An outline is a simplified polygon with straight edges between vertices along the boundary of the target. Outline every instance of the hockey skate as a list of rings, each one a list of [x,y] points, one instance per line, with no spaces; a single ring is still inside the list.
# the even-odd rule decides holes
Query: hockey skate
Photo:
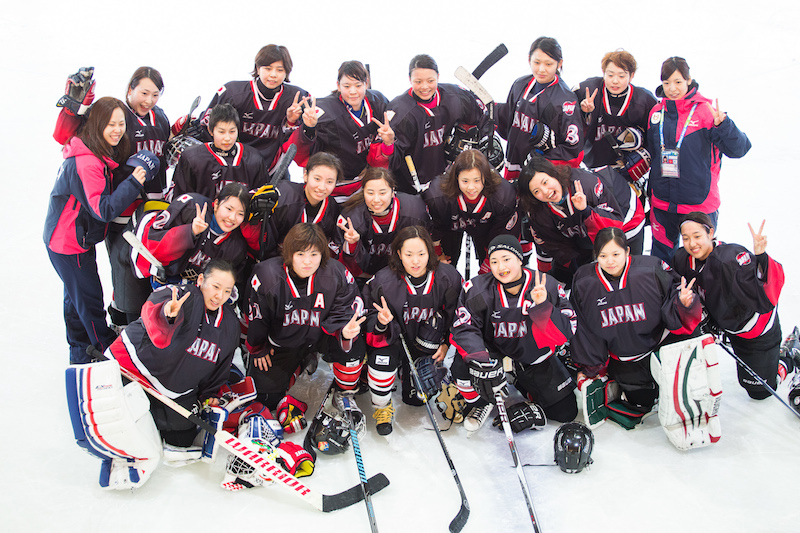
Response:
[[[386,436],[392,433],[393,428],[392,425],[395,411],[391,399],[384,407],[376,407],[373,417],[376,421],[376,429],[379,435]]]
[[[477,404],[473,406],[466,416],[463,423],[465,429],[469,432],[474,432],[479,430],[488,420],[493,407],[493,405],[481,399]]]

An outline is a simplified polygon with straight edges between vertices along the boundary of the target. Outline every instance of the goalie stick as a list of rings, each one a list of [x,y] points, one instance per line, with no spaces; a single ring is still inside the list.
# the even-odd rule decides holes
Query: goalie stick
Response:
[[[355,486],[340,493],[329,495],[316,492],[286,471],[277,463],[264,456],[236,437],[226,431],[218,429],[176,402],[160,393],[142,376],[120,365],[121,373],[127,378],[140,384],[148,393],[159,401],[213,436],[221,446],[253,467],[263,477],[272,479],[280,486],[322,512],[329,512],[348,507],[363,499],[361,487]],[[388,486],[389,482],[385,475],[378,474],[369,479],[369,491],[374,494]],[[90,356],[98,358],[106,358],[98,349],[91,345],[86,349]]]
[[[474,69],[472,75],[479,78],[491,67],[506,55],[508,54],[508,50],[506,46],[501,43]]]
[[[153,255],[151,251],[147,249],[138,237],[130,230],[123,231],[123,237],[131,246],[134,249],[156,268],[156,277],[163,280],[166,279],[165,269],[162,263]]]
[[[269,185],[275,186],[287,171],[297,152],[297,146],[291,143],[286,152],[281,156],[272,173],[269,173],[270,178]]]
[[[463,486],[460,481],[454,464],[447,449],[441,433],[440,429],[429,404],[429,399],[426,393],[403,334],[400,334],[399,337],[405,352],[416,386],[418,392],[422,394],[422,399],[426,407],[427,412],[437,436],[443,452],[445,456],[452,475],[460,493],[461,501],[461,506],[458,513],[449,524],[449,531],[452,533],[457,533],[461,531],[465,525],[470,515],[470,507]]]
[[[515,467],[530,516],[534,532],[540,533],[539,522],[534,509],[530,492],[515,443],[511,427],[502,394],[499,390],[495,395],[495,400],[504,431],[510,448]]]
[[[197,96],[191,105],[189,113],[188,113],[186,122],[183,125],[178,135],[184,135],[192,120],[192,115],[193,113],[199,105],[201,98],[200,96]]]
[[[353,419],[350,399],[347,395],[343,395],[342,399],[345,412],[348,421],[350,436],[359,475],[360,484],[370,523],[372,533],[378,533],[377,524],[371,497],[371,493],[365,471],[359,442],[354,420]]]

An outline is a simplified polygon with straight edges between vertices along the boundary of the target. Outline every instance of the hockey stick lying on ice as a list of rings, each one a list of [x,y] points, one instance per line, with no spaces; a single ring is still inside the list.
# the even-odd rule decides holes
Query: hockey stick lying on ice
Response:
[[[371,497],[371,493],[366,476],[357,433],[352,414],[352,407],[349,399],[346,395],[342,397],[344,409],[348,420],[350,436],[353,449],[359,474],[360,484],[370,523],[372,533],[378,533],[377,524]]]
[[[800,418],[800,414],[796,411],[782,398],[778,394],[769,384],[738,356],[730,349],[724,339],[718,339],[717,344],[720,346],[734,358],[740,366],[764,387],[797,417]]]
[[[423,386],[407,344],[404,335],[400,334],[400,340],[404,349],[415,383],[417,391],[422,394],[422,398],[444,454],[448,463],[449,467],[459,491],[461,499],[461,506],[459,512],[449,524],[449,531],[452,533],[457,533],[461,531],[465,525],[470,515],[470,507],[463,487],[458,476],[457,472],[449,453],[445,445],[440,429],[429,404],[429,400]]]
[[[120,365],[121,373],[127,378],[138,383],[152,396],[214,437],[221,446],[256,469],[259,475],[267,479],[272,479],[280,486],[320,511],[329,512],[348,507],[362,500],[363,494],[360,486],[355,486],[342,492],[330,495],[319,493],[308,487],[301,481],[287,472],[277,463],[262,455],[241,440],[226,431],[218,429],[176,402],[160,393],[142,376]],[[390,484],[384,474],[378,474],[369,479],[369,493],[376,493]],[[106,358],[101,352],[91,345],[87,349],[90,356],[97,358]]]
[[[495,395],[495,399],[501,421],[511,452],[515,467],[530,516],[534,531],[540,533],[539,522],[534,509],[529,487],[528,486],[516,446],[504,402],[502,392],[498,391]]]

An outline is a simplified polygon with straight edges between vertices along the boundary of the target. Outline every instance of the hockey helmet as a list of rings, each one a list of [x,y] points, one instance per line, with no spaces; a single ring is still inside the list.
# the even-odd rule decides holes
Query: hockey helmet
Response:
[[[184,150],[192,146],[203,144],[202,142],[188,135],[181,134],[174,137],[167,142],[165,152],[167,161],[169,168],[174,168],[177,164]]]
[[[447,163],[451,164],[462,151],[470,149],[478,149],[479,141],[479,131],[477,127],[464,124],[455,124],[450,134],[445,138],[444,147],[444,152]]]
[[[637,149],[623,152],[616,166],[623,175],[632,183],[641,185],[641,181],[649,171],[651,166],[651,154],[644,148]]]
[[[594,438],[592,431],[585,425],[579,422],[572,422],[561,425],[555,434],[554,443],[555,461],[564,473],[579,473],[585,467],[593,462],[590,456],[593,448]]]
[[[350,435],[347,422],[338,416],[333,416],[323,410],[320,417],[312,423],[313,427],[309,428],[311,432],[311,441],[314,447],[322,453],[328,455],[334,455],[343,453],[348,449],[350,441]]]

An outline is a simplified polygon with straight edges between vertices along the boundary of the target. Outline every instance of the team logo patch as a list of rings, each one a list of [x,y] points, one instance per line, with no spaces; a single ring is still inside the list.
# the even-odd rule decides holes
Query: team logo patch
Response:
[[[492,217],[492,212],[490,211],[488,211],[481,219],[481,221],[487,220]]]
[[[511,230],[516,224],[518,216],[518,213],[515,211],[511,218],[506,225],[506,230]]]
[[[572,116],[574,113],[576,107],[577,101],[574,101],[570,102],[564,102],[562,105],[562,110],[564,114],[568,116]]]
[[[390,362],[390,357],[387,355],[380,355],[376,356],[376,365],[383,366],[388,366]]]
[[[254,275],[251,281],[251,286],[252,286],[254,290],[258,290],[261,284],[260,280],[258,279],[257,275]]]
[[[661,266],[664,271],[670,271],[672,270],[670,266],[671,265],[669,265],[663,261],[661,261]]]
[[[597,298],[597,306],[602,306],[607,305],[607,297]]]
[[[603,186],[602,182],[598,179],[598,181],[594,188],[594,192],[595,194],[598,198],[602,195],[603,191]]]
[[[650,120],[652,124],[657,124],[660,122],[661,118],[661,114],[660,112],[656,112],[651,115],[651,116]]]
[[[739,254],[738,254],[736,258],[736,259],[740,266],[744,266],[749,265],[751,261],[750,256],[748,252],[743,252]]]
[[[566,299],[567,297],[566,293],[563,286],[560,283],[558,286],[558,291],[559,297]]]

